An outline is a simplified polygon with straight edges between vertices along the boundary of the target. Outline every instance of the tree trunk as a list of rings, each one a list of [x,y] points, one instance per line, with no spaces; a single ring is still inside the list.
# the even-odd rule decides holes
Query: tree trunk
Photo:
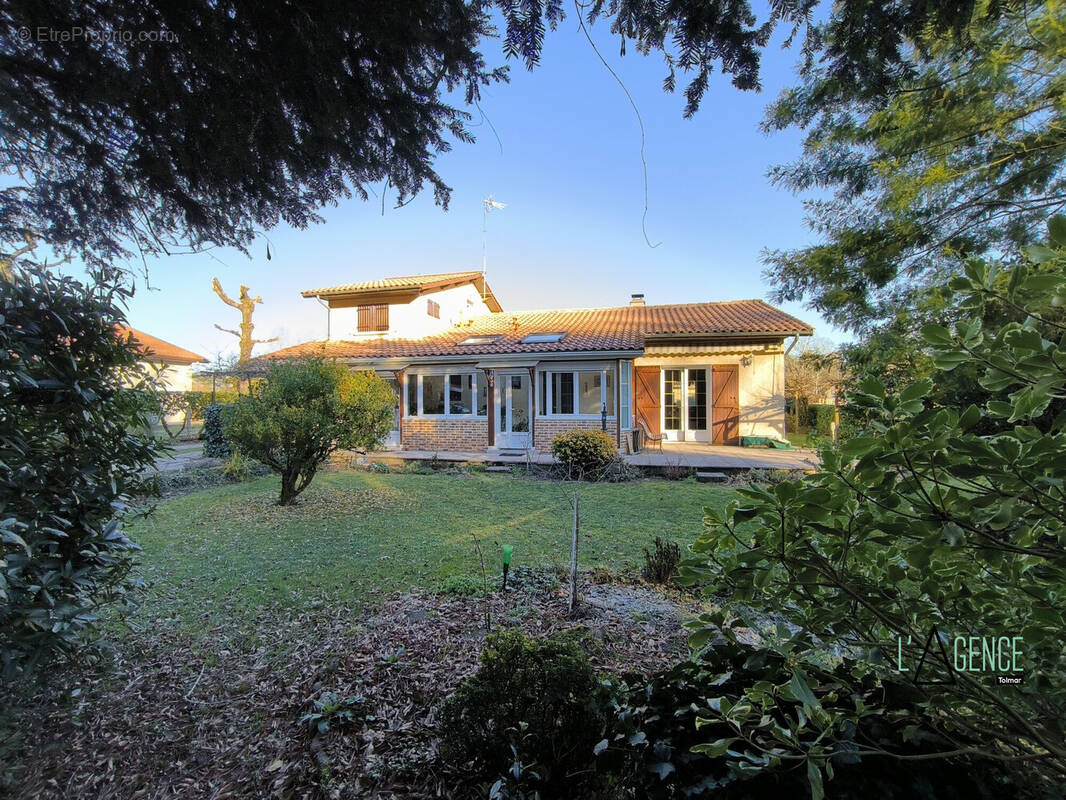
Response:
[[[299,474],[296,470],[288,471],[282,471],[281,480],[281,493],[279,501],[279,505],[284,506],[291,505],[298,494],[296,485]]]

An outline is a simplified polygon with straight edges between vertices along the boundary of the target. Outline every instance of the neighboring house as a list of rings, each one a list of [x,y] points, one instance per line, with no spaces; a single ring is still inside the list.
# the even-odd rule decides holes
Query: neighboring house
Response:
[[[116,326],[116,333],[124,340],[131,335],[134,347],[144,355],[142,362],[150,369],[153,375],[158,375],[164,390],[172,392],[183,392],[192,390],[192,365],[208,361],[205,357],[135,329],[123,326]]]
[[[784,339],[814,333],[808,325],[759,300],[648,306],[639,294],[623,307],[516,312],[503,312],[479,271],[393,278],[306,291],[302,296],[317,299],[329,308],[328,340],[294,346],[269,354],[266,359],[318,355],[377,373],[391,382],[400,399],[388,446],[411,450],[448,451],[550,450],[551,437],[572,428],[606,429],[623,452],[629,450],[638,419],[651,432],[671,440],[737,445],[741,436],[785,436]]]

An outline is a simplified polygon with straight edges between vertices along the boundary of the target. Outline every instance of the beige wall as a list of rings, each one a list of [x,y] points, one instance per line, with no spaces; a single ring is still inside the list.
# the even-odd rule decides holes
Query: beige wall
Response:
[[[330,312],[330,339],[335,340],[360,340],[369,338],[410,337],[419,337],[444,331],[472,317],[490,312],[476,287],[471,284],[464,285],[425,294],[406,304],[389,304],[389,328],[388,332],[359,333],[357,329],[357,308],[337,308]],[[433,300],[440,305],[440,319],[428,315],[427,300]]]
[[[738,366],[739,436],[766,436],[783,439],[785,434],[784,360],[780,344],[748,348],[681,346],[647,348],[645,355],[634,360],[634,366],[709,366],[734,364]]]

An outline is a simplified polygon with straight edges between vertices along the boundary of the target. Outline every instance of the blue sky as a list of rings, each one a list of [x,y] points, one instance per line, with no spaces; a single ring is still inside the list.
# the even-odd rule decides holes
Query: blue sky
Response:
[[[592,27],[594,39],[635,99],[645,124],[649,187],[648,236],[659,247],[649,248],[640,227],[644,202],[639,126],[626,96],[592,50],[572,15],[547,39],[541,66],[532,72],[512,63],[510,83],[488,88],[480,105],[497,135],[474,108],[476,145],[460,144],[437,160],[438,171],[453,189],[449,211],[441,211],[428,191],[402,209],[393,209],[394,197],[366,202],[353,198],[323,211],[324,223],[300,231],[283,226],[268,232],[272,260],[266,260],[266,239],[255,243],[250,258],[233,249],[149,260],[150,291],[141,279],[127,314],[132,326],[205,355],[235,352],[235,338],[214,328],[214,323],[236,328],[238,312],[222,304],[210,290],[214,275],[233,296],[244,282],[265,302],[255,310],[256,337],[278,336],[282,346],[325,337],[325,310],[299,294],[303,289],[397,275],[477,269],[481,262],[482,198],[492,194],[508,208],[490,214],[488,226],[488,280],[505,310],[624,305],[632,292],[643,292],[649,304],[767,297],[770,288],[762,276],[761,250],[802,246],[814,240],[803,222],[800,198],[770,186],[765,174],[769,166],[794,159],[801,151],[798,131],[766,136],[757,129],[767,103],[793,81],[797,51],[781,51],[776,40],[763,54],[763,93],[741,93],[718,75],[694,120],[682,119],[683,96],[661,91],[665,68],[659,56],[640,57],[631,46],[623,59],[605,24]],[[799,304],[782,307],[816,327],[816,335],[839,341],[848,337]],[[504,63],[499,41],[487,43],[489,63]],[[279,345],[257,346],[257,354]]]

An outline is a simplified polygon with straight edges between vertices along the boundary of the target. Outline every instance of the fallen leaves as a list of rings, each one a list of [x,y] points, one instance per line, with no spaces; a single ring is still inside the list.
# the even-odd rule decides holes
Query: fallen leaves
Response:
[[[648,588],[615,584],[585,585],[581,618],[567,618],[565,595],[555,592],[521,590],[472,599],[418,592],[389,596],[375,611],[355,619],[337,604],[302,613],[278,611],[196,632],[159,622],[118,642],[114,664],[85,664],[56,675],[32,695],[1,697],[25,735],[13,757],[10,788],[15,798],[119,798],[336,797],[415,798],[450,795],[448,775],[437,762],[436,714],[440,704],[476,668],[487,631],[484,627],[486,606],[495,629],[518,628],[537,637],[576,627],[595,667],[605,672],[652,672],[665,667],[684,650],[683,620],[695,610]],[[324,692],[365,697],[365,710],[350,724],[336,726],[321,734],[300,721]]]

